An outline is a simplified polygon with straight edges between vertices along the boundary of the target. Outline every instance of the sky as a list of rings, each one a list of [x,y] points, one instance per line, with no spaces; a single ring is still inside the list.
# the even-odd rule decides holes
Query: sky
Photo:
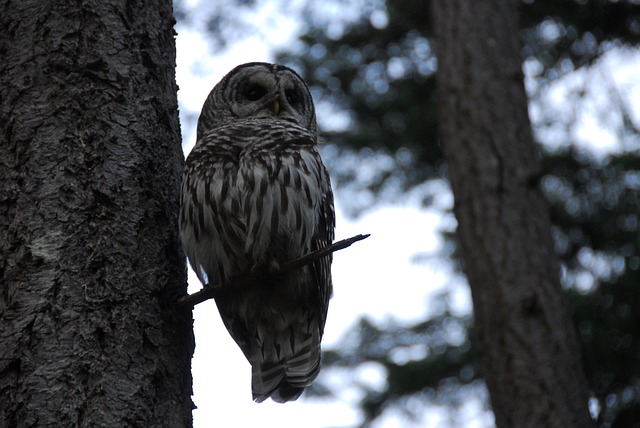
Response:
[[[346,197],[338,190],[336,194],[336,241],[358,234],[370,233],[371,237],[335,254],[332,271],[335,291],[330,306],[323,344],[325,348],[339,346],[347,330],[362,316],[381,322],[392,319],[409,322],[423,317],[429,312],[429,299],[451,283],[454,274],[448,266],[414,262],[416,254],[436,254],[443,244],[438,232],[445,221],[437,210],[419,209],[417,201],[407,198],[393,204],[379,204],[356,219],[345,215]],[[283,405],[267,401],[258,405],[251,400],[249,364],[222,324],[214,301],[207,301],[194,308],[196,346],[193,362],[194,401],[197,407],[194,413],[194,427],[231,426],[265,426],[322,428],[355,426],[360,417],[355,406],[359,398],[357,389],[335,374],[332,382],[340,386],[340,395],[334,400],[322,400],[303,397],[296,402]],[[195,120],[208,93],[221,78],[236,65],[252,61],[272,61],[274,51],[291,43],[300,27],[300,3],[293,1],[287,16],[268,6],[257,12],[246,12],[242,19],[253,23],[261,31],[237,38],[234,42],[214,55],[211,42],[203,34],[205,12],[193,16],[190,26],[177,25],[177,78],[185,154],[189,152],[195,142]],[[616,149],[616,137],[606,130],[609,126],[598,112],[599,98],[607,95],[606,88],[592,92],[585,102],[592,103],[576,121],[575,135],[591,153],[602,157]],[[640,100],[640,85],[634,83],[640,69],[640,55],[615,51],[593,72],[612,75],[630,99]],[[574,73],[554,84],[542,97],[549,109],[529,112],[535,120],[546,114],[555,114],[571,96],[571,90],[591,84],[596,75]],[[418,421],[410,421],[392,412],[376,423],[376,427],[454,427],[445,410],[431,407]],[[492,427],[494,421],[481,407],[480,403],[471,401],[465,405],[465,427]],[[354,374],[357,381],[376,386],[385,382],[382,373],[374,366],[363,366]],[[453,295],[452,308],[461,312],[470,311],[471,304],[468,288],[457,286]],[[536,64],[525,64],[528,91],[534,91]],[[561,144],[551,133],[536,136],[550,147]],[[189,275],[189,293],[202,288],[194,274]],[[198,0],[188,0],[188,4],[195,8],[206,8],[213,4]],[[343,19],[351,19],[357,11],[357,7],[343,12]],[[385,17],[379,14],[372,16],[378,25],[384,25]],[[331,30],[338,34],[344,29],[337,20]],[[454,203],[445,193],[444,206]]]
[[[449,279],[443,270],[412,262],[416,253],[436,253],[441,243],[437,230],[442,220],[436,212],[418,209],[415,201],[377,207],[366,212],[356,220],[346,217],[342,208],[345,196],[338,191],[336,195],[336,241],[361,233],[370,233],[371,237],[335,254],[332,270],[335,291],[331,301],[322,347],[333,347],[339,344],[346,330],[365,314],[375,322],[391,319],[410,321],[424,316],[429,307],[428,298],[447,284]],[[217,426],[248,426],[309,427],[350,427],[357,424],[360,416],[354,406],[358,399],[357,390],[344,384],[337,400],[301,399],[293,403],[277,404],[269,400],[259,405],[251,401],[250,366],[222,324],[214,301],[206,301],[194,309],[196,347],[193,361],[194,401],[198,409],[194,411],[194,428]],[[260,19],[272,22],[268,25],[255,24],[262,28],[270,27],[278,30],[243,38],[219,54],[213,56],[210,42],[203,36],[199,22],[189,28],[178,26],[177,47],[177,78],[185,154],[189,152],[195,142],[195,120],[203,103],[212,87],[229,71],[238,64],[253,61],[273,61],[273,51],[293,38],[298,25],[292,15],[268,20],[263,12]],[[384,382],[381,371],[373,367],[365,367],[357,375],[358,380],[374,384]],[[396,426],[408,426],[402,415],[392,415],[381,424],[386,428]],[[202,288],[192,271],[189,276],[189,293]],[[469,305],[469,294],[463,288],[458,303],[462,310]],[[430,426],[440,426],[436,419],[445,417],[444,412],[434,412]]]

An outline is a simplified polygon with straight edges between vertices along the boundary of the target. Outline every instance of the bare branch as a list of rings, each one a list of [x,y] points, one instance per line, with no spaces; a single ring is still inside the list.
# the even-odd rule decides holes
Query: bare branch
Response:
[[[267,275],[274,275],[286,273],[299,269],[309,264],[318,259],[326,256],[332,253],[346,248],[350,246],[354,243],[368,238],[370,234],[361,234],[339,241],[327,246],[314,251],[294,260],[284,263],[276,269],[263,269],[258,271],[254,271],[241,275],[230,281],[224,284],[211,286],[207,285],[201,290],[193,294],[181,297],[177,304],[187,307],[194,307],[195,305],[215,297],[224,292],[241,287],[262,276]]]

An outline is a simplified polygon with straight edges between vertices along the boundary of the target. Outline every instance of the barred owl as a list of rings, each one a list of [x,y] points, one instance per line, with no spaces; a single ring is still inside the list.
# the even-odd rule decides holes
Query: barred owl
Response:
[[[191,265],[204,285],[214,286],[226,283],[243,274],[271,269],[331,243],[334,236],[333,198],[328,174],[317,151],[317,129],[314,106],[308,87],[295,71],[284,66],[264,63],[248,63],[236,67],[214,87],[204,104],[197,126],[197,143],[187,159],[183,181],[179,224],[183,246]],[[303,268],[286,274],[264,274],[251,283],[217,293],[216,303],[225,326],[252,366],[252,398],[259,403],[270,397],[278,403],[296,400],[317,375],[320,368],[320,348],[332,286],[330,268],[331,256],[326,256]]]

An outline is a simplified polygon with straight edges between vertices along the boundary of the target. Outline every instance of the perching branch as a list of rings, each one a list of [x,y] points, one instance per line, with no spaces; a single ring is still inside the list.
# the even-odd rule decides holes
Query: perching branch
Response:
[[[339,241],[327,246],[314,251],[294,260],[284,263],[276,269],[265,269],[257,271],[253,271],[239,276],[232,280],[224,284],[218,285],[208,285],[198,292],[182,297],[178,300],[178,304],[187,307],[194,307],[195,305],[215,297],[220,293],[245,285],[251,281],[267,274],[272,275],[287,273],[301,268],[312,263],[313,261],[350,246],[354,243],[368,238],[370,234],[361,234]]]

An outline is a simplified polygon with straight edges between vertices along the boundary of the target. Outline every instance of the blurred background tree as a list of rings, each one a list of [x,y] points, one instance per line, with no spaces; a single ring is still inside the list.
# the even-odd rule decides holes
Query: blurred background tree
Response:
[[[592,395],[590,408],[600,427],[633,427],[640,421],[640,246],[638,215],[640,211],[640,120],[633,96],[612,77],[616,62],[637,52],[640,36],[640,3],[636,0],[529,0],[520,2],[522,54],[534,131],[540,150],[543,173],[540,182],[551,209],[556,250],[562,262],[562,282],[571,303]],[[398,201],[408,197],[419,199],[424,207],[438,207],[446,218],[452,218],[446,200],[446,168],[439,143],[435,96],[436,62],[429,2],[414,0],[390,1],[364,0],[355,6],[344,0],[332,0],[317,7],[308,1],[302,9],[306,31],[292,48],[279,54],[278,60],[297,69],[309,83],[322,113],[318,115],[328,143],[323,152],[338,191],[354,195],[345,209],[355,217],[378,201]],[[315,393],[332,395],[330,372],[351,373],[354,367],[372,366],[384,369],[384,385],[360,384],[365,427],[380,419],[387,412],[405,412],[408,416],[428,404],[450,408],[455,421],[456,409],[472,397],[488,404],[481,371],[474,351],[472,314],[452,309],[450,292],[445,292],[434,302],[428,317],[410,326],[392,321],[379,325],[365,318],[352,328],[340,349],[325,350],[324,369]],[[233,28],[237,30],[212,32],[215,43],[231,43],[242,31],[236,21],[229,26],[227,9],[213,10],[209,13],[210,28]],[[448,238],[441,259],[464,271],[455,240],[455,221],[443,222],[442,234]],[[351,15],[356,7],[358,17],[342,21],[325,10]],[[461,274],[452,280],[451,291],[465,282]],[[256,1],[238,1],[239,9],[252,7]],[[606,132],[593,133],[594,123]],[[416,255],[417,263],[432,256]],[[362,167],[353,168],[355,158]]]

